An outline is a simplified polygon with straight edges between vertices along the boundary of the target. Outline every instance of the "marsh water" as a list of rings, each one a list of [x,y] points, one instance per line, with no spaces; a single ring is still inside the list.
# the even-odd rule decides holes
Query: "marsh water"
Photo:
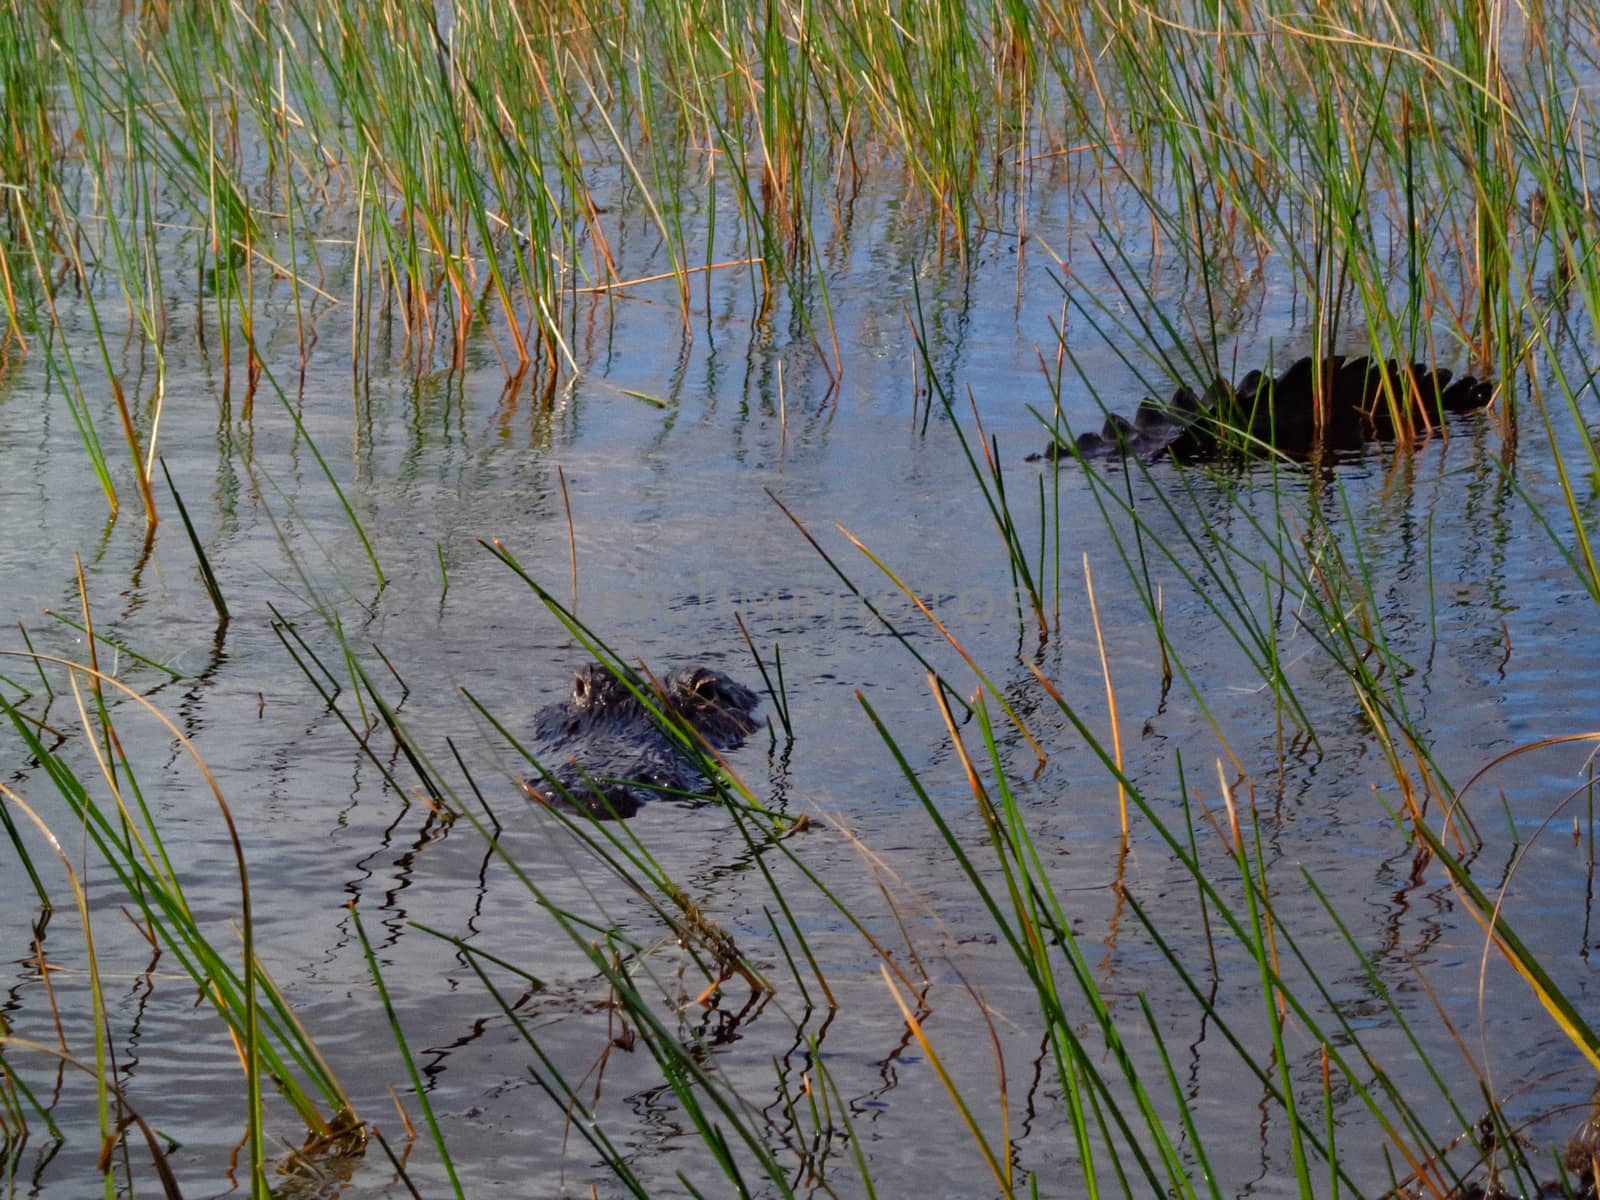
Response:
[[[1600,703],[1600,625],[1568,559],[1557,460],[1573,430],[1533,419],[1511,378],[1495,411],[1461,419],[1410,453],[1386,445],[1316,467],[1235,463],[1218,472],[1041,462],[1059,326],[1083,376],[1066,371],[1062,413],[1075,430],[1098,427],[1102,403],[1130,411],[1157,375],[1133,333],[1090,326],[1064,296],[1118,289],[1069,178],[1040,187],[1026,214],[959,247],[906,207],[905,178],[891,163],[864,178],[820,247],[833,335],[818,335],[822,299],[797,286],[766,307],[747,267],[697,275],[686,320],[671,278],[573,300],[570,368],[549,395],[507,373],[480,329],[460,369],[380,304],[371,355],[352,379],[349,305],[315,302],[316,340],[302,375],[288,285],[263,273],[257,323],[267,380],[222,362],[204,283],[172,277],[158,448],[233,614],[220,625],[165,485],[160,526],[146,538],[125,453],[110,458],[126,508],[112,521],[44,353],[11,356],[0,379],[0,574],[7,649],[88,661],[76,555],[105,670],[130,690],[109,696],[119,740],[193,913],[226,946],[240,917],[240,876],[218,801],[184,745],[131,697],[163,712],[215,777],[247,862],[257,951],[362,1117],[379,1128],[422,1195],[449,1189],[354,924],[354,904],[465,1194],[614,1195],[620,1188],[534,1075],[557,1070],[593,1101],[634,1172],[662,1194],[726,1188],[653,1058],[623,1034],[609,984],[550,911],[559,908],[634,948],[628,966],[777,1144],[809,1145],[804,1191],[856,1195],[856,1154],[898,1194],[989,1195],[997,1186],[937,1071],[905,1025],[871,947],[841,907],[919,980],[922,1026],[986,1135],[1049,1196],[1077,1195],[1076,1150],[1028,981],[860,701],[868,702],[980,871],[990,835],[914,648],[970,700],[977,677],[937,628],[837,527],[848,530],[915,592],[988,675],[1048,757],[999,720],[997,756],[1130,1053],[1178,1077],[1223,1195],[1296,1195],[1289,1141],[1220,1026],[1268,1061],[1271,1033],[1254,961],[1201,911],[1193,879],[1139,811],[1121,854],[1117,783],[1032,674],[1032,663],[1109,747],[1102,640],[1127,772],[1157,816],[1233,887],[1219,772],[1252,822],[1281,921],[1369,1052],[1446,1142],[1461,1116],[1425,1080],[1384,996],[1408,1019],[1471,1121],[1484,1107],[1474,1071],[1541,1148],[1566,1137],[1593,1077],[1409,833],[1382,740],[1325,646],[1335,636],[1293,585],[1243,568],[1289,538],[1332,579],[1359,578],[1386,653],[1371,660],[1454,787],[1515,748],[1594,729]],[[712,1006],[697,1002],[707,983],[637,892],[517,786],[531,769],[473,701],[517,737],[592,656],[484,542],[497,542],[622,657],[657,670],[701,662],[760,685],[738,618],[766,659],[779,650],[793,740],[774,723],[729,758],[760,804],[810,821],[786,843],[833,895],[765,855],[838,1007],[798,987],[777,936],[773,886],[723,806],[660,800],[625,829],[773,983],[767,996],[733,978]],[[48,825],[87,889],[111,1056],[126,1099],[166,1138],[184,1194],[215,1194],[236,1180],[244,1119],[239,1056],[189,977],[140,935],[134,901],[87,844],[40,766],[12,736],[0,779]],[[0,874],[3,1014],[8,1057],[68,1136],[12,1143],[9,1194],[80,1196],[96,1172],[93,1042],[81,920],[47,842],[19,816],[20,836],[56,903],[47,917],[15,855]],[[1471,870],[1580,1011],[1593,1010],[1593,875],[1585,744],[1514,757],[1463,797],[1484,840]],[[1217,334],[1240,372],[1312,346],[1292,274],[1269,263]],[[105,805],[111,802],[65,674],[6,658],[6,692]],[[959,434],[996,456],[1024,545],[1043,558],[1048,630],[1026,608]],[[439,810],[358,692],[348,649],[441,777],[494,815],[502,858],[474,824]],[[1405,1175],[1360,1101],[1336,1090],[1330,1103],[1347,1171],[1371,1195]],[[284,1195],[407,1195],[397,1167],[372,1146],[321,1176],[279,1174]],[[628,279],[671,269],[624,188],[613,249]],[[1236,635],[1244,614],[1275,634],[1282,674],[1315,735],[1300,731]],[[152,352],[117,328],[111,362],[141,421],[154,412]],[[1182,304],[1188,282],[1129,224],[1118,236],[1162,303]],[[818,1137],[792,1116],[821,1065],[850,1110]],[[1291,1023],[1284,1048],[1297,1093],[1321,1103],[1319,1047]],[[542,1062],[450,938],[521,969],[498,980]],[[1211,988],[1212,1015],[1179,983],[1130,903]],[[93,353],[83,297],[61,297],[75,357]],[[114,398],[90,377],[87,416],[115,447]],[[1178,672],[1169,680],[1144,590],[1156,587]],[[1232,563],[1240,612],[1213,607],[1221,563]],[[304,1132],[268,1102],[283,1161]],[[786,507],[876,607],[871,611],[794,526]],[[712,210],[684,197],[691,242]],[[1576,366],[1594,347],[1580,339],[1552,349]],[[962,742],[984,762],[978,722],[965,720]],[[1371,964],[1363,970],[1311,882]],[[168,233],[178,262],[199,234]],[[73,1066],[54,1058],[57,1014]],[[107,281],[100,319],[122,321]]]

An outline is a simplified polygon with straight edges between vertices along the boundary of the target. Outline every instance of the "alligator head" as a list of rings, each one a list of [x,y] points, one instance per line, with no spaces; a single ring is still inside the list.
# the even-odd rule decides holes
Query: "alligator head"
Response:
[[[709,795],[701,744],[716,752],[734,749],[759,727],[752,715],[760,703],[756,694],[721,672],[702,666],[678,668],[666,674],[657,693],[648,680],[636,679],[633,687],[596,662],[578,669],[569,696],[542,709],[535,717],[534,734],[543,775],[527,782],[532,794],[545,803],[584,809],[601,819],[632,817],[645,802],[661,794]]]

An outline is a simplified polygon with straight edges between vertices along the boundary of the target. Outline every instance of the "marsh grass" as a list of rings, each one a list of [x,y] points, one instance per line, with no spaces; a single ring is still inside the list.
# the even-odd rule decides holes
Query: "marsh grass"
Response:
[[[250,887],[245,858],[229,809],[209,769],[180,730],[143,698],[115,677],[69,661],[33,656],[37,663],[64,671],[89,746],[105,745],[96,755],[106,796],[99,798],[65,760],[48,748],[14,706],[0,697],[0,706],[20,741],[69,807],[71,819],[124,889],[141,935],[180,965],[228,1033],[241,1061],[246,1111],[248,1168],[253,1193],[266,1189],[267,1148],[263,1108],[263,1077],[269,1074],[279,1094],[327,1154],[358,1152],[363,1136],[347,1097],[280,991],[255,956]],[[232,837],[241,894],[235,936],[242,940],[242,966],[233,966],[234,946],[220,945],[190,910],[181,875],[168,852],[120,736],[113,731],[113,712],[125,706],[152,716],[188,752]],[[94,1062],[89,1072],[97,1087],[102,1140],[109,1149],[129,1125],[144,1125],[123,1100],[117,1074],[107,1057],[107,1023],[90,912],[70,860],[62,858],[80,918],[89,997],[94,1009]],[[6,801],[23,812],[60,855],[59,840],[48,824],[7,788]],[[125,1159],[106,1160],[103,1170],[107,1194],[114,1194],[118,1175],[114,1161],[131,1171]],[[43,899],[43,886],[28,854],[18,848]],[[10,1085],[25,1089],[8,1059],[4,1072]],[[159,1176],[170,1177],[151,1138]]]
[[[176,275],[193,263],[196,344],[219,359],[223,421],[286,422],[310,452],[382,591],[378,553],[268,348],[291,326],[302,383],[331,322],[348,333],[356,430],[385,344],[409,370],[465,372],[472,348],[488,347],[517,396],[548,403],[575,370],[579,317],[663,284],[689,341],[712,319],[712,276],[739,271],[759,337],[781,324],[842,384],[829,230],[844,230],[864,179],[888,177],[924,232],[920,261],[962,263],[996,229],[1025,252],[1051,256],[1063,315],[1039,356],[1054,436],[1078,394],[1109,410],[1080,354],[1086,324],[1154,393],[1234,371],[1269,289],[1292,291],[1307,347],[1493,366],[1504,474],[1589,599],[1600,600],[1591,508],[1600,455],[1584,406],[1600,296],[1587,149],[1594,122],[1575,49],[1600,33],[1582,5],[1561,11],[1558,30],[1490,11],[1325,5],[1310,13],[1226,6],[1177,18],[1110,3],[1061,12],[1015,2],[902,6],[861,3],[580,5],[187,7],[136,12],[12,3],[0,15],[0,297],[7,307],[0,357],[39,354],[113,515],[130,481],[153,528]],[[929,1005],[942,925],[868,846],[858,848],[883,904],[871,910],[809,861],[809,815],[776,810],[655,704],[656,691],[585,625],[565,606],[504,545],[487,546],[573,638],[628,684],[715,786],[715,812],[763,888],[759,937],[706,910],[631,824],[520,806],[628,905],[631,920],[572,908],[518,862],[471,760],[406,724],[398,665],[358,647],[279,533],[316,616],[292,621],[270,605],[272,633],[396,795],[417,795],[441,821],[466,822],[607,989],[617,1051],[642,1044],[695,1141],[669,1184],[625,1146],[598,1086],[575,1077],[507,989],[544,987],[540,971],[418,922],[457,954],[536,1062],[531,1078],[616,1184],[631,1195],[899,1192],[870,1152],[824,1044],[834,1015],[856,1008],[919,1047],[993,1191],[1027,1196],[1066,1159],[1083,1194],[1221,1196],[1219,1129],[1185,1086],[1151,995],[1110,996],[1078,935],[1015,764],[1013,737],[1041,764],[1060,752],[1019,715],[1015,692],[918,598],[915,564],[849,539],[929,625],[912,631],[872,612],[920,666],[970,792],[974,839],[864,697],[861,709],[1026,988],[1071,1152],[1037,1151],[1010,1126],[1015,1080],[981,982],[961,977],[977,1026]],[[1395,628],[1363,523],[1341,488],[1302,488],[1307,472],[1269,457],[1262,466],[1087,472],[1086,482],[1163,661],[1212,733],[1214,769],[1135,773],[1120,741],[1117,675],[1084,566],[1106,712],[1082,710],[1029,658],[1032,683],[1119,799],[1122,835],[1112,885],[1165,972],[1151,984],[1191,1001],[1254,1085],[1300,1196],[1375,1193],[1376,1152],[1342,1133],[1353,1110],[1381,1134],[1391,1185],[1451,1196],[1488,1156],[1460,1141],[1486,1108],[1499,1145],[1515,1145],[1481,1063],[1417,1022],[1316,875],[1268,854],[1256,782],[1324,734],[1327,667],[1387,772],[1383,793],[1420,863],[1442,869],[1485,941],[1597,1071],[1596,1035],[1472,869],[1481,835],[1408,693],[1413,643]],[[305,1162],[357,1157],[370,1131],[255,953],[247,856],[220,788],[179,730],[92,655],[126,645],[92,630],[87,665],[25,650],[46,697],[69,695],[100,781],[82,779],[21,686],[0,701],[17,741],[124,894],[139,934],[176,960],[239,1053],[252,1195],[268,1194],[267,1080],[306,1132]],[[1061,640],[1080,603],[1062,560],[1062,471],[1018,491],[1002,447],[948,379],[913,280],[914,372],[960,443],[1015,595],[1018,645]],[[236,854],[240,950],[194,914],[122,740],[133,712],[152,713],[200,771]],[[22,1061],[34,1051],[92,1077],[107,1196],[143,1180],[123,1138],[140,1128],[159,1187],[177,1193],[158,1140],[127,1103],[108,1050],[95,924],[73,864],[61,863],[82,929],[91,1047],[0,1041],[5,1129],[63,1138]],[[1165,614],[1172,587],[1186,591],[1267,698],[1278,761],[1253,763],[1231,736]],[[799,1080],[773,1060],[777,1118],[693,1017],[743,990],[734,1028],[782,1021],[809,1064]],[[376,954],[352,916],[416,1103],[453,1192],[467,1191]],[[1178,938],[1126,869],[1132,847],[1154,848],[1185,877],[1205,932]],[[1356,970],[1425,1077],[1397,1082],[1344,1007],[1334,977]],[[44,912],[63,894],[29,846],[64,834],[3,786],[7,838]],[[1549,441],[1561,511],[1539,511],[1515,479],[1519,419],[1531,411]],[[1048,246],[1028,229],[1053,204],[1091,234],[1087,249]],[[785,739],[794,738],[779,647],[763,660],[746,634]],[[220,585],[168,477],[218,619],[230,619]],[[980,1035],[992,1053],[992,1074],[961,1076],[953,1048]],[[464,690],[472,714],[534,770],[512,727]],[[1432,425],[1404,395],[1387,395],[1407,446]],[[781,501],[799,533],[856,597],[865,589]],[[952,679],[917,647],[922,634],[953,649],[969,674]],[[145,394],[130,397],[124,340],[155,364]],[[801,894],[838,918],[827,944],[800,911]],[[843,941],[878,969],[865,985],[837,965]],[[1283,898],[1297,888],[1316,895],[1316,927]],[[1527,1193],[1535,1174],[1515,1151],[1503,1169]],[[1248,1006],[1218,999],[1221,980],[1247,980]],[[1335,965],[1318,939],[1332,929],[1347,955]],[[816,816],[817,827],[849,843],[843,819]],[[1456,1048],[1483,1092],[1462,1091]],[[108,456],[114,415],[128,460]],[[1436,641],[1430,523],[1428,624]],[[1114,286],[1083,287],[1090,265]]]
[[[1319,20],[1232,13],[1206,34],[1127,9],[1088,9],[1075,24],[1017,6],[934,5],[910,31],[874,5],[737,6],[711,17],[685,5],[599,15],[560,6],[535,16],[492,5],[436,15],[355,4],[271,13],[259,28],[228,11],[138,23],[66,7],[53,25],[21,10],[0,57],[15,81],[11,139],[18,218],[53,248],[30,266],[45,295],[57,291],[54,255],[68,255],[92,317],[97,296],[118,297],[158,366],[148,430],[123,424],[139,482],[148,482],[164,380],[163,246],[186,242],[217,283],[214,323],[225,365],[244,335],[247,413],[260,366],[262,299],[285,279],[303,370],[318,334],[305,302],[331,249],[355,234],[354,294],[324,298],[350,310],[355,371],[367,373],[373,305],[399,321],[417,370],[439,360],[460,368],[468,338],[479,328],[513,380],[533,372],[542,393],[575,364],[568,344],[580,292],[634,288],[615,258],[619,222],[638,209],[654,228],[689,336],[694,273],[748,265],[760,314],[784,291],[829,375],[841,370],[817,222],[838,222],[868,164],[887,160],[927,215],[938,253],[963,254],[976,227],[1026,222],[1014,201],[1054,159],[1081,153],[1141,198],[1156,236],[1202,266],[1196,280],[1221,304],[1249,269],[1281,257],[1312,304],[1309,326],[1331,346],[1353,306],[1375,349],[1431,350],[1440,323],[1509,367],[1521,329],[1513,328],[1510,223],[1529,175],[1546,195],[1546,236],[1592,281],[1568,195],[1582,168],[1551,135],[1550,118],[1486,83],[1501,67],[1483,29],[1463,16],[1452,34],[1473,51],[1450,63],[1400,38],[1331,10]],[[1444,247],[1476,272],[1447,277],[1430,269]],[[69,125],[85,153],[68,157],[57,124]],[[1561,64],[1550,60],[1538,85],[1548,98]],[[43,100],[64,86],[71,105],[57,113]],[[81,243],[108,272],[91,282]],[[106,380],[116,391],[120,373],[102,352]],[[1452,180],[1475,181],[1462,208]],[[1085,54],[1100,44],[1115,72]]]
[[[333,624],[338,667],[326,666],[304,633],[283,621],[279,634],[369,755],[379,730],[394,743],[437,812],[468,822],[608,986],[624,1043],[644,1047],[702,1145],[705,1166],[739,1193],[805,1194],[819,1177],[873,1195],[878,1188],[836,1084],[821,1067],[799,1093],[778,1073],[784,1123],[779,1127],[718,1064],[725,1054],[685,1024],[690,1011],[721,1005],[730,986],[750,991],[736,1023],[766,1009],[769,997],[803,997],[795,1028],[817,1054],[819,1034],[805,1029],[813,1005],[863,1004],[862,989],[831,986],[817,949],[792,910],[797,882],[815,890],[881,965],[883,989],[938,1077],[1000,1195],[1029,1195],[1032,1176],[991,1114],[1011,1112],[1004,1051],[994,1032],[995,1074],[989,1079],[954,1075],[941,1059],[955,1028],[927,1003],[928,965],[898,912],[917,898],[888,892],[885,914],[851,905],[809,866],[799,821],[776,820],[724,765],[704,759],[731,830],[750,852],[769,889],[767,967],[696,904],[628,824],[545,810],[552,835],[569,840],[605,879],[635,899],[666,937],[657,939],[556,902],[501,844],[501,826],[469,773],[434,762],[376,680],[398,675],[370,672]],[[1321,1184],[1359,1194],[1370,1178],[1369,1150],[1347,1164],[1336,1140],[1335,1094],[1365,1109],[1396,1157],[1396,1177],[1446,1196],[1474,1171],[1429,1114],[1442,1103],[1465,1130],[1482,1102],[1454,1094],[1429,1034],[1418,1032],[1332,903],[1318,889],[1315,870],[1268,866],[1248,777],[1230,780],[1217,762],[1217,809],[1201,820],[1187,801],[1200,790],[1179,776],[1180,814],[1157,805],[1092,717],[1041,678],[1047,696],[1131,805],[1140,839],[1154,837],[1189,876],[1219,937],[1203,946],[1173,943],[1134,886],[1119,895],[1182,988],[1253,1078],[1288,1135],[1301,1195],[1319,1194]],[[964,769],[985,841],[955,826],[869,703],[862,709],[1032,990],[1083,1187],[1127,1194],[1226,1195],[1207,1160],[1210,1131],[1174,1068],[1158,1013],[1143,999],[1133,1008],[1104,994],[1032,828],[1034,817],[1012,783],[1011,755],[990,720],[987,687],[975,695],[972,723],[963,725],[945,700],[948,685],[930,675],[928,687]],[[115,811],[106,811],[9,703],[12,724],[138,905],[139,918],[200,983],[224,1022],[283,1090],[321,1156],[355,1153],[365,1132],[280,993],[260,971],[250,973],[264,1003],[250,1019],[251,987],[189,915],[181,886],[125,757],[104,768]],[[618,1185],[641,1197],[659,1188],[612,1137],[608,1109],[566,1072],[538,1029],[519,1014],[504,981],[541,986],[535,971],[425,925],[455,949],[538,1064],[533,1079]],[[1410,1095],[1390,1079],[1325,982],[1330,964],[1301,945],[1307,931],[1277,911],[1277,897],[1293,881],[1312,889],[1393,1023],[1415,1049],[1438,1095]],[[1397,778],[1421,744],[1401,701],[1359,665],[1381,641],[1380,626],[1348,618],[1349,598],[1374,589],[1358,565],[1305,564],[1297,584],[1330,629],[1325,649],[1346,671],[1393,751]],[[1458,846],[1426,824],[1420,795],[1405,810],[1420,845],[1446,868],[1502,953],[1586,1054],[1595,1054],[1594,1036],[1473,875]],[[1269,1042],[1237,1026],[1245,1018],[1216,999],[1216,975],[1231,968],[1252,971]],[[500,547],[490,548],[589,651],[627,675],[625,666]],[[397,1044],[448,1179],[458,1178],[445,1129],[426,1102],[413,1053],[391,1007]],[[1313,1094],[1289,1070],[1309,1044],[1322,1057],[1323,1081]],[[106,1129],[129,1118],[110,1072],[101,1067]],[[88,702],[75,686],[81,720],[109,727],[112,705]],[[1435,772],[1421,771],[1413,789],[1456,809]],[[4,1060],[25,1119],[27,1088],[14,1045]],[[712,1194],[699,1165],[683,1166],[679,1178],[701,1194]],[[122,707],[137,698],[110,676],[97,677]],[[905,943],[900,953],[878,931],[886,915]],[[478,711],[514,746],[513,734],[469,694]],[[1532,1170],[1515,1156],[1504,1165],[1509,1179]],[[152,1170],[164,1178],[161,1154],[152,1148]],[[74,682],[85,669],[57,662]],[[124,1155],[123,1177],[138,1174]]]
[[[1124,769],[1118,749],[1094,732],[1099,724],[1041,678],[1053,703],[1128,800],[1143,837],[1154,836],[1192,878],[1205,912],[1225,937],[1192,962],[1195,947],[1172,944],[1133,888],[1122,899],[1182,987],[1260,1086],[1287,1131],[1301,1195],[1319,1194],[1319,1183],[1360,1194],[1372,1163],[1345,1163],[1335,1139],[1333,1094],[1349,1096],[1380,1127],[1397,1162],[1395,1181],[1448,1195],[1477,1169],[1427,1114],[1442,1103],[1464,1131],[1481,1101],[1455,1095],[1429,1036],[1417,1030],[1309,868],[1269,868],[1248,776],[1230,781],[1217,762],[1219,808],[1200,822],[1186,802],[1179,824]],[[546,812],[551,824],[664,925],[705,984],[697,997],[651,944],[550,902],[536,880],[505,860],[536,902],[551,912],[608,985],[626,1030],[649,1051],[704,1144],[708,1165],[743,1193],[760,1177],[779,1194],[792,1194],[822,1166],[751,1107],[740,1088],[714,1068],[716,1053],[681,1023],[687,1010],[720,1003],[721,990],[737,977],[752,989],[743,1017],[768,992],[827,997],[830,1012],[842,1001],[819,969],[817,952],[790,913],[792,885],[780,886],[765,864],[769,854],[813,887],[861,937],[863,951],[880,959],[886,989],[946,1090],[1001,1195],[1026,1195],[1028,1184],[977,1112],[1009,1112],[1003,1058],[996,1058],[998,1084],[954,1077],[940,1063],[941,1024],[925,1006],[926,970],[912,943],[909,962],[871,931],[879,918],[845,904],[805,863],[804,841],[785,836],[721,764],[705,762],[733,828],[755,852],[783,921],[767,913],[787,979],[773,979],[696,907],[627,823],[592,821],[581,813]],[[1012,785],[1008,753],[989,719],[986,693],[981,689],[966,731],[944,701],[945,684],[929,675],[930,697],[940,706],[987,835],[986,857],[952,824],[869,703],[861,703],[932,825],[1031,985],[1086,1188],[1117,1180],[1120,1194],[1223,1195],[1206,1165],[1207,1128],[1190,1104],[1164,1047],[1160,1018],[1143,1000],[1135,1013],[1103,995],[1031,829],[1032,817]],[[1404,1092],[1374,1056],[1325,981],[1330,965],[1301,945],[1309,931],[1276,911],[1280,890],[1309,888],[1433,1085],[1434,1096]],[[1443,864],[1508,960],[1585,1054],[1594,1053],[1593,1036],[1473,876],[1461,849],[1427,825],[1423,792],[1453,813],[1459,800],[1430,768],[1417,775],[1404,816],[1425,852]],[[493,971],[531,981],[533,974],[448,936],[541,1064],[535,1079],[620,1185],[638,1196],[653,1190],[607,1134],[605,1112],[563,1073],[535,1030],[518,1016]],[[1405,779],[1404,754],[1421,752],[1401,700],[1359,667],[1363,654],[1351,645],[1346,672],[1393,750],[1390,767]],[[1378,628],[1347,619],[1344,596],[1325,585],[1320,609],[1314,582],[1341,574],[1325,563],[1302,567],[1306,603],[1334,629],[1324,648],[1335,662],[1363,627],[1366,654],[1382,639]],[[1266,1047],[1236,1026],[1240,1015],[1217,1004],[1215,975],[1230,964],[1252,970],[1270,1039]],[[619,660],[499,547],[490,547],[587,649],[639,687]],[[1289,1067],[1309,1043],[1321,1057],[1322,1084],[1308,1095]],[[455,809],[503,856],[493,815],[468,802]],[[818,1132],[835,1129],[826,1112],[829,1085],[820,1081],[806,1118]],[[403,725],[384,716],[388,730],[420,772],[423,752]],[[370,710],[390,711],[365,671],[355,667]],[[1533,1169],[1516,1154],[1503,1164],[1507,1178],[1520,1179]],[[874,1190],[869,1165],[854,1159],[863,1193]],[[470,695],[479,712],[514,746],[513,735]],[[1353,584],[1372,591],[1359,569],[1342,568]],[[1174,1140],[1173,1113],[1183,1133],[1183,1151]],[[1135,1026],[1146,1049],[1132,1049]],[[1082,1028],[1086,1005],[1093,1037]],[[793,1096],[783,1110],[796,1120]]]

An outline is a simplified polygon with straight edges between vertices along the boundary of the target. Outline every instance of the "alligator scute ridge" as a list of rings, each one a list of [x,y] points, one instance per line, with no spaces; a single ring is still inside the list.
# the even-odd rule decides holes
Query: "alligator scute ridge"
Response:
[[[1098,460],[1136,457],[1149,463],[1166,456],[1187,463],[1213,457],[1224,444],[1239,446],[1248,442],[1241,434],[1290,457],[1304,457],[1316,450],[1357,450],[1367,444],[1427,430],[1437,424],[1441,413],[1464,413],[1488,407],[1495,395],[1495,384],[1469,373],[1456,377],[1450,370],[1400,360],[1332,355],[1317,359],[1302,357],[1277,376],[1253,370],[1234,385],[1218,377],[1201,395],[1181,385],[1166,404],[1144,398],[1131,420],[1115,412],[1108,415],[1100,432],[1080,434],[1072,443],[1053,441],[1040,458]],[[1389,398],[1411,407],[1396,418]],[[1319,421],[1316,400],[1319,370],[1323,413]]]
[[[708,795],[712,785],[686,748],[663,728],[662,720],[600,662],[578,668],[568,697],[542,708],[534,718],[535,758],[549,774],[525,781],[531,796],[554,807],[583,809],[600,819],[631,818],[645,802],[665,794]],[[752,715],[759,704],[758,695],[721,672],[704,666],[685,666],[666,673],[652,702],[661,713],[680,722],[717,752],[735,749],[760,726]],[[642,678],[636,685],[649,696],[652,685]]]

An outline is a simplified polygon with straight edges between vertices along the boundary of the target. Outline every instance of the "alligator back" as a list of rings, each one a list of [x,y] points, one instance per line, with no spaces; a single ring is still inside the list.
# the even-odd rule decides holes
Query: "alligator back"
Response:
[[[1201,395],[1181,386],[1166,403],[1144,399],[1131,419],[1110,413],[1100,432],[1081,434],[1071,443],[1054,442],[1045,453],[1050,458],[1112,459],[1133,456],[1149,462],[1165,456],[1188,462],[1211,458],[1224,449],[1268,449],[1299,459],[1321,451],[1355,450],[1370,442],[1427,436],[1446,414],[1468,412],[1488,406],[1496,393],[1493,383],[1470,374],[1454,377],[1450,370],[1397,360],[1335,355],[1316,360],[1304,356],[1276,376],[1254,370],[1233,385],[1217,377]]]

